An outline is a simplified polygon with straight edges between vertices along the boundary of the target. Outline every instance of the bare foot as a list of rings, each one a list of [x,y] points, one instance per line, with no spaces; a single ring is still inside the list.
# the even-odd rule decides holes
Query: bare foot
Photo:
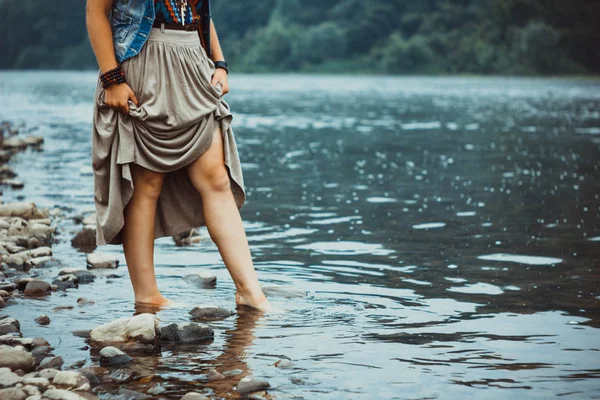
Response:
[[[237,291],[236,292],[236,303],[238,306],[241,305],[252,307],[258,310],[267,312],[273,309],[269,301],[264,294],[257,299],[253,298],[250,296],[246,296]]]
[[[169,306],[175,304],[175,302],[167,298],[166,298],[160,294],[157,295],[148,297],[138,298],[135,299],[135,303],[138,304],[157,306]]]

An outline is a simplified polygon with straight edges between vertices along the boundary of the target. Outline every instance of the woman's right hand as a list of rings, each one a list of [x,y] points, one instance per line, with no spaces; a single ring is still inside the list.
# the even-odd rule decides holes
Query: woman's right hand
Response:
[[[139,105],[138,100],[135,95],[133,91],[126,82],[121,83],[114,83],[109,86],[105,89],[104,98],[104,103],[109,107],[125,114],[129,114],[129,107],[128,100],[132,99],[132,101],[136,106]]]

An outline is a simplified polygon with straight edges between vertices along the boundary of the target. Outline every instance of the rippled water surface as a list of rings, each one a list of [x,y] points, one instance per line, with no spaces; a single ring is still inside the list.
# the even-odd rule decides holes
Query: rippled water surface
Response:
[[[600,253],[600,81],[560,79],[377,77],[231,74],[228,101],[234,113],[234,132],[242,160],[248,199],[241,211],[259,277],[274,306],[286,312],[259,317],[243,313],[215,323],[215,340],[210,344],[162,349],[160,356],[141,359],[155,382],[166,381],[164,397],[176,397],[190,388],[227,398],[240,376],[251,374],[269,381],[273,398],[339,399],[530,398],[590,398],[600,396],[600,316],[598,284]],[[43,207],[62,207],[68,217],[93,209],[93,178],[90,174],[92,105],[96,72],[1,72],[0,77],[0,117],[24,124],[25,130],[45,136],[44,152],[21,152],[10,163],[26,186],[21,190],[4,189],[5,202],[25,197]],[[24,335],[46,337],[68,365],[81,360],[97,365],[97,358],[71,330],[89,328],[133,313],[132,293],[121,248],[110,244],[99,249],[120,255],[119,278],[107,280],[103,271],[95,283],[41,300],[21,300],[3,311],[20,318]],[[234,309],[234,286],[205,228],[199,229],[206,239],[191,247],[177,247],[171,238],[157,239],[155,257],[159,285],[167,296],[193,305],[212,304]],[[59,224],[60,242],[54,245],[55,257],[66,267],[85,267],[85,255],[71,247],[70,239],[79,228],[68,218]],[[218,276],[217,288],[204,289],[187,282],[182,276],[206,270]],[[218,383],[206,383],[206,372],[211,365],[222,371],[241,369],[244,373]],[[163,323],[188,320],[187,308],[159,311]],[[53,322],[47,327],[36,326],[32,318],[46,312]],[[295,365],[290,369],[277,369],[272,363],[287,356]],[[79,295],[96,301],[92,306],[76,306]],[[42,276],[55,277],[57,268],[41,270]],[[72,310],[52,311],[56,305],[76,305]]]

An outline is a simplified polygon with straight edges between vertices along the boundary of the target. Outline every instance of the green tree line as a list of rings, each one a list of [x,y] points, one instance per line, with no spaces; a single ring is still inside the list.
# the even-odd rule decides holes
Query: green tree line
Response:
[[[211,0],[213,16],[223,50],[232,70],[250,72],[289,71],[328,72],[416,73],[437,74],[460,73],[530,75],[575,74],[595,74],[600,72],[600,1],[594,0],[287,0],[263,0],[256,2],[237,0]],[[89,41],[85,24],[85,0],[28,1],[0,0],[0,34],[2,38],[0,64],[1,69],[41,68],[96,69],[97,65]]]

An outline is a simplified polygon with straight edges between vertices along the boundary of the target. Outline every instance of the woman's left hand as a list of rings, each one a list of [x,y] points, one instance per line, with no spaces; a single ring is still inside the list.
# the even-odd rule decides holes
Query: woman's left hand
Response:
[[[212,84],[216,86],[219,82],[220,83],[222,87],[222,93],[223,95],[229,92],[228,80],[227,73],[224,69],[220,68],[216,68],[214,74],[212,78]]]

